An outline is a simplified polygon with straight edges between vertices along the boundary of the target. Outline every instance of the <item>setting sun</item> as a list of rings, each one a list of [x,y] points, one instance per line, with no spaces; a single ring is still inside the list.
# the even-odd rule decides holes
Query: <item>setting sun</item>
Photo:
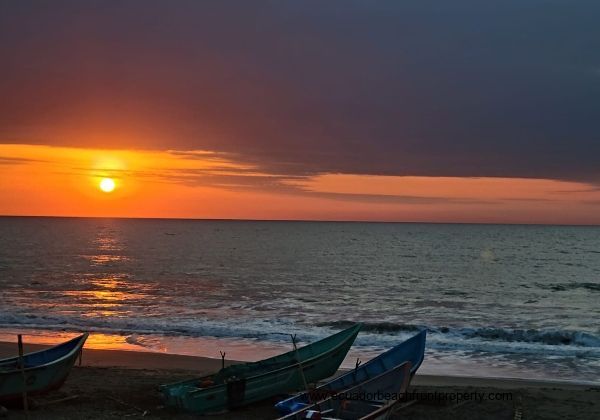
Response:
[[[108,193],[112,192],[115,188],[115,183],[113,179],[109,178],[103,178],[100,182],[99,187],[102,191]]]

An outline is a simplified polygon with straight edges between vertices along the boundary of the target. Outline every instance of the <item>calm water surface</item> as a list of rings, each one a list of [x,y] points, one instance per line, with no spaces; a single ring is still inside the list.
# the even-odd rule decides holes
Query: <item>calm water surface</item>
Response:
[[[588,227],[356,223],[260,222],[98,219],[0,218],[0,328],[12,330],[31,328],[46,331],[87,330],[121,336],[130,344],[157,350],[169,348],[169,343],[180,343],[177,349],[190,354],[213,355],[218,351],[193,344],[212,336],[222,346],[249,343],[258,348],[287,350],[290,333],[296,333],[304,342],[319,338],[359,320],[366,323],[352,354],[371,355],[411,335],[418,328],[429,328],[427,358],[422,370],[432,373],[545,378],[600,382],[600,228]]]

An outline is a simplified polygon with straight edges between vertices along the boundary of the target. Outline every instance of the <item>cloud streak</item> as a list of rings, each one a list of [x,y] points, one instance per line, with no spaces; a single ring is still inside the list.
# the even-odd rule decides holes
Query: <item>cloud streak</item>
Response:
[[[161,1],[55,1],[50,5],[26,0],[0,3],[0,93],[0,141],[101,148],[175,150],[213,150],[259,168],[262,172],[294,177],[331,173],[386,175],[515,177],[600,182],[600,86],[596,71],[600,58],[599,2],[560,2],[536,0],[510,0],[494,3],[466,0],[449,2],[389,1],[268,2],[257,5],[242,1],[207,2],[179,1],[176,7]]]

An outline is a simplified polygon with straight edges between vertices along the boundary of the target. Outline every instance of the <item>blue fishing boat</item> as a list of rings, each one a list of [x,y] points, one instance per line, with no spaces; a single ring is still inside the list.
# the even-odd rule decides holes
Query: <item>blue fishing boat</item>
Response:
[[[419,368],[424,358],[425,345],[426,339],[426,330],[422,330],[414,336],[356,368],[318,387],[309,393],[305,392],[298,394],[280,402],[275,405],[276,409],[282,414],[286,414],[300,410],[312,402],[316,402],[320,399],[327,395],[331,395],[359,384],[377,376],[389,370],[402,363],[407,361],[411,363],[410,374],[411,378]]]
[[[64,382],[81,351],[89,333],[85,333],[68,341],[48,349],[23,355],[23,368],[21,368],[19,357],[8,358],[0,360],[0,402],[21,399],[24,388],[28,396],[44,393],[59,388]]]
[[[351,388],[330,396],[322,401],[312,404],[278,419],[283,420],[322,419],[333,420],[384,420],[389,419],[399,403],[404,400],[405,395],[410,379],[411,362],[405,362],[386,371]]]

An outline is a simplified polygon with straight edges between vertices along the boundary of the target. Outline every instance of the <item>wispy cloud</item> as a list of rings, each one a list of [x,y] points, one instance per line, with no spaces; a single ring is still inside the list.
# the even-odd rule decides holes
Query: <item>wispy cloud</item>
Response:
[[[0,156],[0,165],[14,165],[30,163],[34,162],[38,163],[40,162],[44,162],[43,160],[18,157],[10,157]]]

